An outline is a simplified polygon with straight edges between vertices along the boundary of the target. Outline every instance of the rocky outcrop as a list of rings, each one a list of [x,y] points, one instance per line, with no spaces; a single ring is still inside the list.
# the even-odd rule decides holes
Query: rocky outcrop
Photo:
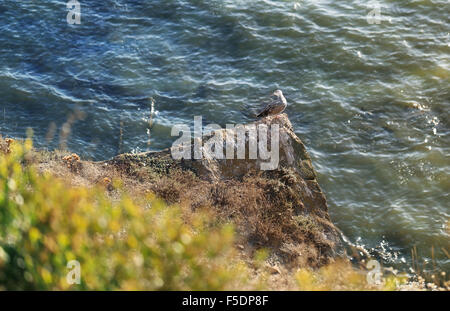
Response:
[[[203,136],[200,142],[193,139],[183,145],[190,147],[189,152],[190,156],[177,160],[173,156],[174,151],[180,152],[181,147],[164,150],[160,152],[149,152],[137,154],[123,154],[101,164],[112,165],[128,176],[132,176],[141,182],[149,182],[149,188],[171,203],[188,202],[193,209],[201,207],[212,208],[225,220],[230,220],[236,224],[242,243],[247,243],[247,249],[253,250],[263,247],[271,249],[275,260],[290,264],[314,266],[318,266],[331,260],[335,255],[340,243],[339,231],[330,221],[326,199],[316,179],[316,174],[305,146],[295,134],[291,123],[286,114],[265,118],[237,129],[221,129]],[[268,129],[267,142],[270,147],[274,138],[279,137],[278,165],[273,169],[260,169],[269,161],[251,155],[252,151],[250,145],[255,143],[248,129],[256,128]],[[235,159],[243,142],[245,141],[245,159]],[[243,140],[239,142],[230,138],[235,138],[238,130],[247,130]],[[223,139],[224,144],[211,146],[210,142],[216,138]],[[226,155],[227,147],[229,152],[233,151],[234,157],[220,159],[220,154]],[[194,160],[195,150],[202,150],[202,157]],[[270,136],[272,129],[279,132],[279,136]],[[261,136],[257,137],[257,143],[261,143]]]

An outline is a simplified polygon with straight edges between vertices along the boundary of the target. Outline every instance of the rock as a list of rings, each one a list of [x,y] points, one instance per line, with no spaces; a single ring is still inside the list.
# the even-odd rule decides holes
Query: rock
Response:
[[[239,129],[222,129],[201,137],[204,143],[200,145],[203,155],[202,159],[193,159],[196,143],[195,139],[190,139],[190,158],[175,160],[172,156],[173,152],[181,151],[180,147],[165,150],[158,152],[148,152],[137,154],[123,154],[101,164],[110,164],[137,178],[142,182],[162,179],[170,182],[163,192],[160,187],[153,188],[165,197],[168,191],[175,191],[177,187],[181,188],[177,194],[166,197],[173,198],[173,202],[188,200],[194,208],[198,206],[211,206],[221,214],[237,223],[238,231],[247,238],[248,243],[247,247],[269,247],[285,262],[295,262],[300,265],[317,266],[327,262],[334,257],[341,244],[340,231],[331,223],[326,199],[316,179],[316,174],[309,155],[303,143],[295,134],[291,123],[286,114],[270,116],[242,127],[247,128],[265,126],[269,129],[279,130],[279,164],[272,170],[261,170],[262,166],[269,161],[249,158],[249,135],[245,135],[245,159],[217,159],[216,154],[221,152],[226,155],[227,144],[221,145],[222,150],[209,147],[208,142],[215,137],[233,138]],[[235,156],[238,154],[238,143],[228,139],[228,146]],[[268,134],[268,146],[272,145],[272,137]],[[188,178],[174,177],[184,175],[194,176]]]

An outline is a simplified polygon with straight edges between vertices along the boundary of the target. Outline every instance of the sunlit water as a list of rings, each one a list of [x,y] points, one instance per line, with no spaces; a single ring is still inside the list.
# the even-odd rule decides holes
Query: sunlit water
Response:
[[[366,16],[376,5],[361,1],[168,0],[137,1],[127,0],[105,1],[81,0],[81,25],[68,25],[66,21],[66,1],[30,1],[2,0],[0,4],[0,132],[3,136],[24,137],[28,127],[33,128],[35,143],[38,147],[56,148],[67,139],[67,147],[88,159],[107,159],[121,152],[156,150],[168,147],[175,138],[170,136],[171,126],[177,123],[193,123],[193,115],[202,115],[205,123],[243,123],[252,121],[251,112],[260,108],[260,101],[276,88],[283,89],[289,103],[287,111],[298,135],[308,147],[319,175],[319,181],[327,195],[332,218],[351,242],[362,245],[384,263],[407,269],[411,264],[410,251],[415,245],[420,256],[430,261],[432,245],[437,265],[450,273],[450,261],[442,249],[450,252],[449,234],[450,144],[449,132],[450,8],[448,1],[380,1],[380,23],[369,24]],[[149,148],[147,131],[151,96],[156,101]]]

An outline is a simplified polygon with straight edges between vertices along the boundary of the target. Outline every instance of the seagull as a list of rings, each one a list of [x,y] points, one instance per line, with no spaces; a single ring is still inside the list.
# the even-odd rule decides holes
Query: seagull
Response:
[[[267,104],[265,108],[257,115],[257,118],[265,117],[271,115],[275,115],[280,113],[284,111],[287,106],[287,102],[281,90],[275,90],[271,96],[271,100]]]

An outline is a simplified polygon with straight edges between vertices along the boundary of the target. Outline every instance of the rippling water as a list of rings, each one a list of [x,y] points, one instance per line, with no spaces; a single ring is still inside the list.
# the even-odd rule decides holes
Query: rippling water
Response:
[[[151,151],[169,147],[174,138],[170,137],[171,125],[178,123],[192,123],[194,115],[202,115],[205,123],[239,123],[252,121],[249,111],[259,108],[260,100],[277,87],[283,90],[289,103],[287,111],[298,135],[307,145],[330,205],[331,216],[351,242],[363,245],[386,264],[396,265],[405,269],[411,265],[410,251],[415,246],[422,257],[431,261],[431,246],[438,266],[450,273],[450,260],[442,249],[450,252],[450,208],[449,204],[450,142],[449,133],[450,7],[448,1],[380,1],[380,24],[369,24],[366,16],[376,5],[363,1],[163,0],[140,1],[134,0],[81,0],[81,25],[68,25],[66,21],[66,1],[31,1],[1,0],[0,6],[0,133],[5,136],[24,137],[28,126],[34,129],[35,144],[40,147],[54,148],[65,142],[66,129],[71,128],[66,144],[70,150],[96,160],[109,158],[120,152],[149,149],[147,130],[150,108],[150,97],[154,97],[156,113],[151,134]]]

